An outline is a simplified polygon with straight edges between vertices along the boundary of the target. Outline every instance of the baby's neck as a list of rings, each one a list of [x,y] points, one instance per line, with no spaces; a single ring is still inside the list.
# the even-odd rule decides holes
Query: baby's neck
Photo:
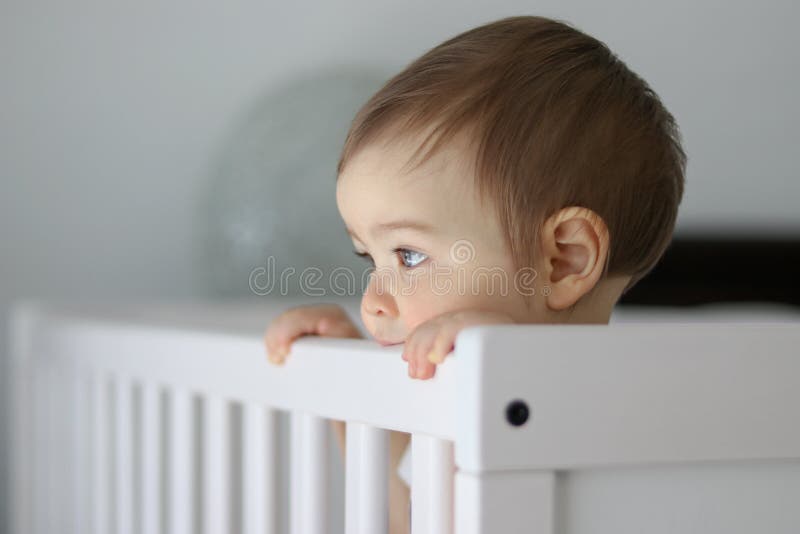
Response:
[[[608,324],[614,307],[630,277],[608,277],[597,285],[592,292],[586,295],[570,309],[553,313],[552,317],[553,323],[579,324]]]
[[[555,322],[570,324],[608,324],[610,321],[611,312],[613,305],[609,307],[604,305],[591,307],[587,306],[577,306],[573,309],[565,312]]]

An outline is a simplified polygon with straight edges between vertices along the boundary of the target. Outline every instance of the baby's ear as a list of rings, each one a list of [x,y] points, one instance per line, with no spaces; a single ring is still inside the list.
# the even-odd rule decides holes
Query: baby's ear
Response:
[[[601,217],[591,210],[581,207],[569,207],[562,209],[546,220],[542,227],[541,241],[546,278],[544,282],[550,288],[545,298],[549,308],[555,310],[563,310],[573,305],[582,297],[593,289],[603,276],[608,255],[609,237],[607,226]]]

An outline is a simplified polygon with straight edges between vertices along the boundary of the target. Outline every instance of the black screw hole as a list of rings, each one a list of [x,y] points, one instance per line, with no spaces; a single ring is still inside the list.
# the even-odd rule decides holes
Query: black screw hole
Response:
[[[509,423],[514,426],[521,426],[526,423],[529,417],[530,413],[528,406],[523,400],[514,400],[507,405],[506,412],[506,418]]]

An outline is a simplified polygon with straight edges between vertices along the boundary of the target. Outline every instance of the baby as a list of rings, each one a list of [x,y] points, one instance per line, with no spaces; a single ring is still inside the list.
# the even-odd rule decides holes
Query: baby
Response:
[[[357,113],[345,142],[338,166],[336,202],[356,252],[374,267],[361,302],[361,318],[367,331],[382,345],[404,344],[402,355],[412,379],[430,379],[454,347],[459,331],[473,325],[513,323],[607,323],[617,299],[651,270],[669,244],[683,192],[686,160],[676,122],[650,87],[601,42],[564,23],[542,17],[520,16],[499,20],[459,34],[427,52],[386,83]],[[292,341],[303,335],[361,337],[360,331],[340,306],[325,304],[292,308],[283,313],[266,329],[265,342],[270,361],[279,364],[287,357]],[[394,474],[390,488],[390,532],[408,532],[407,487]],[[390,451],[395,474],[408,441],[408,434],[393,433]],[[343,443],[343,424],[337,421],[337,433]]]

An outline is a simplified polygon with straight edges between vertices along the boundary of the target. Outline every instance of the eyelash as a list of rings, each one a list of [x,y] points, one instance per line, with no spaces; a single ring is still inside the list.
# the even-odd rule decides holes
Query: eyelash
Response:
[[[357,251],[354,250],[354,254],[366,260],[370,263],[371,267],[374,268],[375,266],[374,261],[371,256],[371,255],[365,252],[361,252]]]
[[[399,256],[400,264],[402,268],[409,270],[417,267],[427,259],[427,255],[418,251],[400,247],[392,250],[392,252]],[[422,255],[424,258],[414,265],[407,265],[403,259],[402,254],[404,253],[413,253]],[[356,255],[367,260],[374,269],[375,266],[374,261],[369,253],[365,252],[353,251]]]

